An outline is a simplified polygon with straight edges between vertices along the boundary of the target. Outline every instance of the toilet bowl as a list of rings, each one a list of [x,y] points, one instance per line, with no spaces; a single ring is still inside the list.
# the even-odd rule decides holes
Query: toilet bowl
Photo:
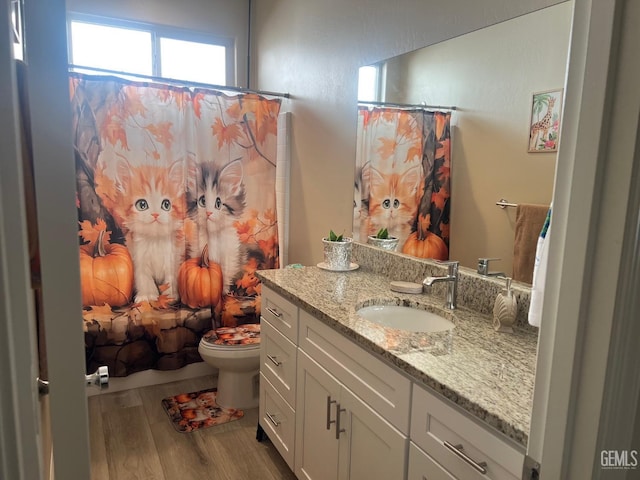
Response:
[[[258,379],[260,362],[259,324],[248,324],[235,327],[222,327],[211,331],[204,335],[198,346],[198,351],[203,360],[208,364],[218,369],[218,377],[216,402],[220,407],[243,409],[258,407],[259,401]]]

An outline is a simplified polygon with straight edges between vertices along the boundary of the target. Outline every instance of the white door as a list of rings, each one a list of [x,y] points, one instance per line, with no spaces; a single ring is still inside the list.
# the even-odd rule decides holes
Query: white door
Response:
[[[85,367],[80,299],[73,155],[72,151],[66,47],[65,4],[64,0],[27,0],[25,4],[25,36],[27,45],[28,81],[40,242],[43,300],[50,386],[51,427],[55,462],[55,479],[90,479],[87,415],[84,371]],[[27,272],[28,260],[20,156],[17,150],[15,73],[8,44],[0,40],[0,97],[2,101],[0,154],[0,329],[3,365],[9,365],[8,374],[3,367],[0,379],[2,427],[0,431],[1,477],[19,480],[41,478],[38,401],[36,385],[37,365],[35,358],[35,322]],[[0,19],[0,38],[9,38],[9,0],[2,0]]]
[[[0,366],[0,478],[25,480],[40,478],[39,407],[35,381],[38,371],[35,343],[35,327],[33,303],[30,293],[30,278],[28,272],[28,260],[25,212],[20,179],[19,149],[17,125],[17,102],[15,75],[12,57],[12,43],[6,40],[0,42],[0,126]],[[3,2],[3,7],[0,11],[0,38],[10,39],[10,27],[8,2]]]

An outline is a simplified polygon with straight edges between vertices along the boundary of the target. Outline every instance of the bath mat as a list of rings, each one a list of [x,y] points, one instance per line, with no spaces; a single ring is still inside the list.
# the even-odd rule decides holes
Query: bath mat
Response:
[[[244,414],[242,410],[230,408],[224,408],[217,405],[216,401],[217,389],[213,388],[196,392],[185,393],[166,398],[162,400],[162,404],[174,427],[179,432],[191,432],[200,429],[222,424],[242,418]]]

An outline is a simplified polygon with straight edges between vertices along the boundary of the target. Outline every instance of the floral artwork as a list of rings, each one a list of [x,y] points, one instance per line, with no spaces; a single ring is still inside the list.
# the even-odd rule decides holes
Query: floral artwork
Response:
[[[199,340],[212,328],[259,322],[261,285],[254,272],[259,269],[278,268],[279,262],[275,191],[277,128],[280,101],[253,94],[227,95],[219,91],[129,81],[116,78],[73,74],[70,81],[74,141],[83,317],[88,371],[107,364],[113,377],[148,369],[171,370],[201,360],[197,351]]]
[[[552,91],[542,92],[533,95],[529,133],[529,144],[528,151],[533,153],[540,152],[556,152],[558,147],[559,136],[562,107],[562,96],[563,90],[556,90]]]
[[[388,234],[399,239],[398,251],[418,257],[448,260],[450,195],[450,113],[428,112],[421,109],[371,108],[361,106],[358,112],[358,136],[354,198],[353,234],[355,239],[362,241],[382,229],[388,229]]]

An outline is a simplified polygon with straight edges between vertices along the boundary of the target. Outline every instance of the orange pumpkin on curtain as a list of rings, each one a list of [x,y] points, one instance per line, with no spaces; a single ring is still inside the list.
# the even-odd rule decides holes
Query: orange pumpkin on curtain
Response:
[[[81,293],[83,306],[92,306],[108,304],[113,307],[129,304],[133,290],[133,263],[128,250],[124,245],[109,242],[109,234],[106,230],[106,225],[100,219],[96,227],[92,227],[89,222],[81,222],[84,224],[80,235],[90,243],[80,246]]]
[[[403,246],[402,253],[412,255],[421,258],[428,258],[440,260],[447,260],[449,255],[448,248],[444,241],[437,235],[427,230],[430,223],[430,214],[426,218],[419,215],[418,224],[418,230],[410,234]]]
[[[188,259],[181,266],[178,273],[178,289],[182,302],[192,308],[196,308],[212,306],[220,306],[221,302],[222,288],[222,271],[220,265],[209,261],[208,254],[208,244],[204,248],[200,257]]]

